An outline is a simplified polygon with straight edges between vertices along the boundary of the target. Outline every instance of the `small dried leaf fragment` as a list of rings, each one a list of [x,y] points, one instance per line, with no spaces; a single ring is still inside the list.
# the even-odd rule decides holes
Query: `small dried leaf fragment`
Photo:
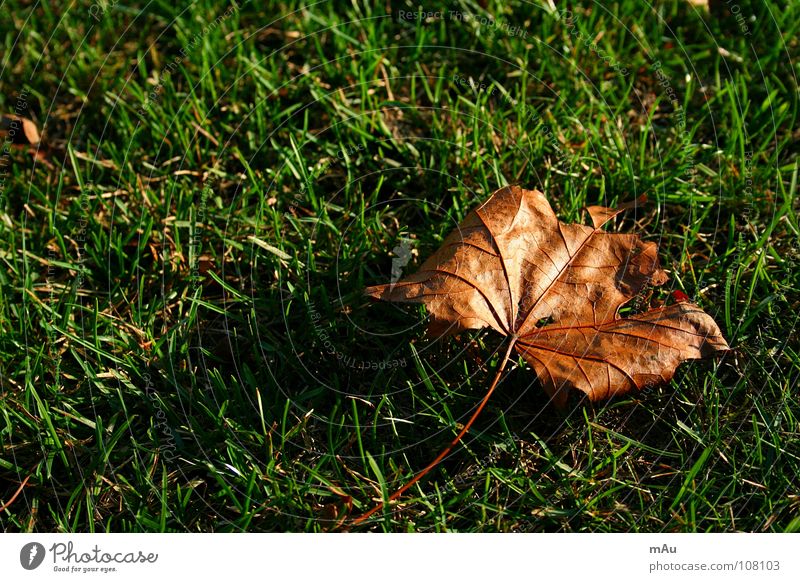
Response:
[[[663,285],[668,277],[659,265],[656,244],[642,240],[638,235],[611,233],[601,227],[621,212],[642,203],[640,199],[614,209],[597,206],[587,208],[593,227],[560,222],[542,193],[513,186],[498,190],[483,205],[471,212],[417,273],[394,284],[370,287],[364,292],[370,297],[391,301],[424,303],[431,316],[430,333],[439,336],[464,330],[490,327],[515,341],[515,349],[534,368],[548,394],[559,404],[566,402],[566,388],[579,389],[593,401],[670,380],[680,362],[704,357],[728,348],[716,323],[697,306],[686,301],[627,318],[619,317],[619,309],[648,285]]]
[[[34,122],[28,119],[14,115],[6,115],[0,114],[0,137],[7,139],[16,145],[35,145],[39,143],[41,138],[38,128]]]

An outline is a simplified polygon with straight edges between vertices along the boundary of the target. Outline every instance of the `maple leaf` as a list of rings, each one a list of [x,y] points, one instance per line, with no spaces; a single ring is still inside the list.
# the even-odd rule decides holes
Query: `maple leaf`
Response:
[[[729,347],[712,317],[683,297],[676,303],[627,317],[619,317],[620,308],[638,295],[645,287],[663,285],[668,277],[659,265],[656,245],[633,234],[610,233],[601,228],[618,214],[645,201],[643,197],[614,209],[598,206],[587,208],[593,226],[559,222],[543,193],[512,186],[497,190],[483,205],[471,212],[415,274],[395,283],[366,288],[366,296],[391,301],[424,303],[431,317],[429,333],[436,336],[489,327],[511,339],[493,381],[481,403],[450,445],[431,463],[388,499],[394,500],[438,464],[469,429],[495,389],[503,369],[514,349],[532,366],[552,400],[563,408],[570,388],[581,390],[593,401],[669,381],[682,361],[705,357]],[[384,504],[380,504],[354,521],[360,523]]]
[[[716,323],[695,304],[681,302],[627,318],[619,317],[619,309],[648,285],[663,285],[668,275],[660,268],[655,243],[643,241],[638,235],[609,233],[601,227],[621,212],[642,202],[643,198],[613,209],[597,206],[587,208],[593,227],[559,222],[543,193],[514,186],[498,190],[482,206],[471,212],[415,274],[394,284],[369,287],[364,293],[383,300],[424,303],[431,316],[429,330],[435,337],[469,329],[490,327],[511,339],[517,351],[535,370],[546,391],[560,406],[566,402],[568,388],[578,388],[593,401],[670,380],[681,361],[704,357],[728,347]]]

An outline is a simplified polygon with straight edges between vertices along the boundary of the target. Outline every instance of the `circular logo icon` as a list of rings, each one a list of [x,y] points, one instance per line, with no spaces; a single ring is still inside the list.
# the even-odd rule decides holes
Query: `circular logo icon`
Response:
[[[45,549],[43,545],[37,542],[30,542],[23,546],[20,552],[20,562],[23,568],[27,570],[33,570],[40,566],[45,557]]]

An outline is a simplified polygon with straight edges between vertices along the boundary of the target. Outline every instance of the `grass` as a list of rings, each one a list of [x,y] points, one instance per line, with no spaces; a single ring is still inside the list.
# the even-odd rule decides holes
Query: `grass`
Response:
[[[0,111],[11,112],[22,102],[28,115],[46,128],[38,157],[22,147],[8,152],[0,220],[0,524],[5,531],[326,531],[398,488],[450,441],[487,389],[504,348],[496,336],[484,331],[435,342],[425,336],[425,310],[366,301],[362,288],[389,280],[399,244],[413,252],[403,272],[413,272],[464,215],[500,186],[512,183],[542,189],[563,221],[582,221],[585,204],[613,204],[646,193],[650,204],[617,226],[658,242],[671,289],[681,289],[714,317],[734,350],[721,359],[683,365],[671,384],[595,405],[575,399],[565,414],[551,408],[531,369],[516,361],[463,445],[404,496],[400,506],[358,529],[382,531],[800,531],[799,346],[798,105],[797,64],[800,3],[744,1],[709,15],[685,2],[570,5],[571,20],[545,3],[453,1],[448,9],[478,16],[403,20],[397,12],[419,10],[412,2],[315,4],[307,9],[297,2],[244,3],[230,12],[226,3],[129,2],[106,6],[10,1],[0,29]],[[498,25],[480,23],[490,13]]]

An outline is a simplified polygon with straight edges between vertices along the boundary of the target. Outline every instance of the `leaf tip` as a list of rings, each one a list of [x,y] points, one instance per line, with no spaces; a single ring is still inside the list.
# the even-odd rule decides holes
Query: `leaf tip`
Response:
[[[363,292],[364,296],[370,297],[377,300],[383,299],[388,289],[392,288],[392,285],[387,285],[378,285],[366,287]]]
[[[643,205],[647,202],[647,195],[643,194],[638,197],[627,202],[623,203],[615,208],[611,208],[597,205],[587,207],[584,209],[588,212],[594,228],[598,229],[619,214],[629,209],[639,207]]]

